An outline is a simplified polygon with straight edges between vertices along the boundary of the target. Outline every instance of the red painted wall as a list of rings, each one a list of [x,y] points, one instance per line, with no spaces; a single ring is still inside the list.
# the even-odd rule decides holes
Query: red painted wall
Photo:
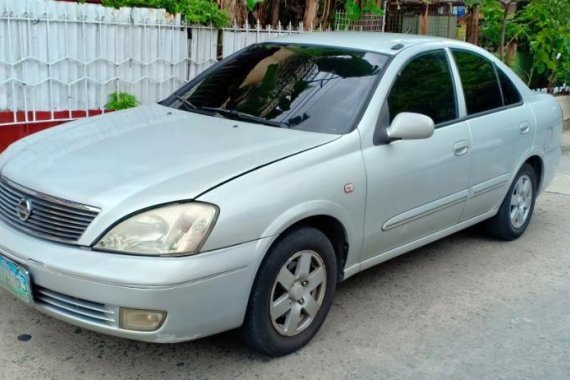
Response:
[[[35,122],[31,123],[26,123],[26,115],[24,111],[17,111],[15,115],[10,111],[4,111],[0,112],[0,124],[5,123],[17,123],[13,125],[0,126],[0,152],[6,149],[12,143],[19,139],[34,133],[63,123],[70,120],[56,120],[59,119],[65,119],[70,117],[69,111],[55,111],[52,118],[51,112],[47,111],[40,111],[35,113]],[[101,114],[102,110],[76,110],[71,112],[71,118],[76,119],[88,116],[93,116]],[[28,111],[28,120],[34,120],[34,113]]]

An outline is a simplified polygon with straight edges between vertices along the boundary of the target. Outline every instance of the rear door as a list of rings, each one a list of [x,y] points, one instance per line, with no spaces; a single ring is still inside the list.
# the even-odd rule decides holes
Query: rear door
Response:
[[[500,204],[523,154],[521,150],[525,146],[530,147],[532,143],[534,123],[531,111],[523,102],[521,96],[505,73],[497,69],[493,62],[481,55],[468,50],[458,49],[451,49],[460,77],[466,106],[467,118],[471,134],[471,173],[469,182],[470,194],[462,220],[467,220],[485,213]]]

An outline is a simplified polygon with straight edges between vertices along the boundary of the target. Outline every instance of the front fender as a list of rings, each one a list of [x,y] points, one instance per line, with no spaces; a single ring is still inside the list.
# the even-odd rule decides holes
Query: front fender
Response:
[[[332,217],[340,222],[344,226],[347,236],[355,236],[352,230],[354,223],[349,212],[342,206],[333,202],[325,200],[312,200],[296,205],[285,211],[274,219],[272,223],[268,225],[263,233],[262,237],[269,237],[278,236],[291,226],[307,218],[320,215]],[[356,244],[358,242],[350,242],[352,243]]]
[[[358,132],[356,131],[330,143],[271,164],[235,179],[199,197],[198,200],[215,204],[220,208],[219,218],[203,248],[204,252],[263,238],[275,238],[292,225],[301,220],[312,216],[325,215],[333,217],[342,223],[347,233],[349,244],[347,266],[356,262],[362,246],[366,191],[366,177],[361,152]],[[347,183],[353,184],[354,191],[346,193],[344,190]]]

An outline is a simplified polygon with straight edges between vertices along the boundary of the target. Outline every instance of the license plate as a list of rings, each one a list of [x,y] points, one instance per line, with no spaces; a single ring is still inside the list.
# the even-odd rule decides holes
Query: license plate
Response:
[[[27,270],[10,260],[0,255],[0,287],[6,290],[28,304],[32,301],[31,284],[29,273]]]

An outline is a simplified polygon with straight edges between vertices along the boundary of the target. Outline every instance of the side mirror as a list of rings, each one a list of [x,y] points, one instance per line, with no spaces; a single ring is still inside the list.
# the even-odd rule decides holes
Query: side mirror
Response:
[[[387,128],[386,133],[390,141],[401,140],[426,139],[432,136],[434,132],[434,121],[429,117],[425,115],[417,113],[402,112],[396,116],[389,127]]]

